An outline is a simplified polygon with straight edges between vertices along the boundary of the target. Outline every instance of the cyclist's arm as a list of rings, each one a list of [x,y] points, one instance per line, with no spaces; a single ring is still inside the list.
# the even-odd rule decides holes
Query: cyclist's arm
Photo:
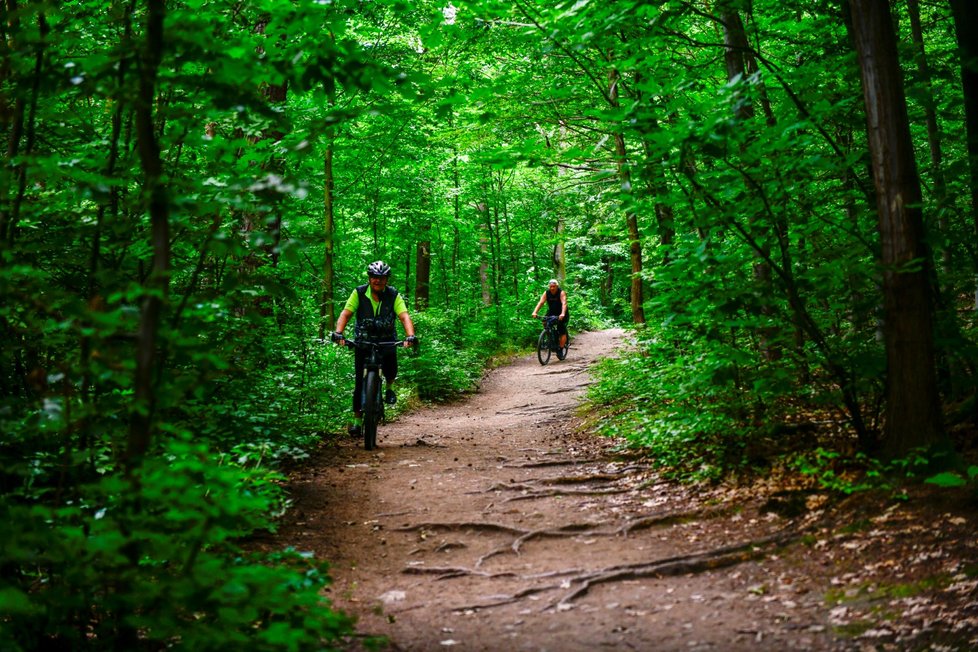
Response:
[[[335,325],[335,332],[340,336],[336,341],[342,346],[345,342],[345,336],[343,335],[345,327],[354,313],[348,309],[343,309],[340,314]]]
[[[342,333],[349,321],[353,314],[352,310],[343,309],[340,314],[337,320],[336,325],[336,332]]]
[[[540,300],[534,309],[532,315],[535,319],[538,315],[538,312],[540,308],[546,300],[546,291],[542,295]]]
[[[563,319],[566,318],[567,310],[567,299],[566,292],[562,290],[561,293],[562,311],[559,318]]]
[[[359,295],[355,289],[351,294],[339,316],[335,325],[335,332],[341,335],[340,343],[342,344],[344,339],[342,335],[350,319],[354,314],[358,307],[359,301]]]
[[[397,315],[404,329],[406,338],[415,337],[415,332],[414,325],[408,312],[406,310]],[[405,342],[405,346],[410,346],[411,343]]]

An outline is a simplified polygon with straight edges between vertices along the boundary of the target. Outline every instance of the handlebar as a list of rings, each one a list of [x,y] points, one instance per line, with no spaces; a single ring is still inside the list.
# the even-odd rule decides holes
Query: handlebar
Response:
[[[330,336],[331,341],[335,343],[342,341],[344,346],[352,349],[359,348],[382,347],[398,347],[406,343],[410,344],[410,348],[417,348],[419,343],[416,337],[410,336],[402,340],[384,341],[375,341],[367,339],[347,339],[337,332],[332,332]]]

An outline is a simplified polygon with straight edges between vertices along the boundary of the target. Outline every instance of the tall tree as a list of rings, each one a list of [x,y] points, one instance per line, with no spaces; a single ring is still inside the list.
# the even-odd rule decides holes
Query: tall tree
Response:
[[[424,240],[417,243],[415,282],[415,308],[419,310],[423,310],[427,308],[430,302],[431,255],[431,244],[430,240]]]
[[[978,241],[978,4],[973,0],[950,0],[954,22],[960,61],[960,73],[963,92],[967,150],[970,178],[970,205],[975,237]],[[978,249],[972,247],[973,264],[975,271],[974,310],[978,312]]]
[[[149,448],[155,407],[155,380],[160,362],[158,348],[159,329],[170,280],[170,246],[169,199],[167,195],[160,146],[157,140],[153,109],[157,90],[157,78],[164,48],[164,25],[166,13],[164,0],[148,0],[145,39],[142,49],[140,73],[135,111],[137,145],[143,174],[143,191],[151,223],[152,267],[141,309],[137,340],[135,377],[133,382],[134,400],[128,447],[126,453],[128,464],[137,463]]]
[[[928,272],[933,261],[926,246],[921,204],[921,194],[891,13],[888,0],[850,0],[855,44],[861,73],[867,119],[869,148],[877,197],[878,228],[880,237],[884,308],[884,334],[887,366],[884,453],[898,458],[915,448],[936,447],[946,444],[936,383],[932,295]]]
[[[336,143],[335,127],[330,124],[326,137],[326,150],[324,155],[323,208],[324,221],[323,228],[324,246],[323,273],[323,286],[320,309],[320,325],[319,338],[324,341],[326,331],[333,331],[336,319],[334,302],[335,296],[335,272],[334,255],[335,233],[335,179],[333,166]],[[329,110],[336,107],[336,89],[335,80],[331,77],[324,83]]]
[[[729,0],[720,6],[725,48],[724,52],[728,85],[741,88],[735,103],[737,119],[744,122],[753,121],[755,114],[753,103],[745,90],[749,72],[757,72],[742,17]],[[751,215],[748,219],[756,242],[760,245],[760,251],[754,253],[758,258],[753,265],[753,272],[759,295],[765,297],[773,297],[772,272],[770,262],[770,248],[768,234],[772,225],[758,215]],[[781,358],[781,346],[775,342],[778,329],[771,324],[759,330],[761,354],[769,361]],[[775,322],[774,310],[768,301],[760,305],[760,312],[770,324]],[[749,176],[745,180],[748,193],[753,194]],[[746,148],[747,144],[745,140],[741,148]]]
[[[939,217],[939,225],[947,238],[947,218],[946,220],[947,198],[946,180],[944,175],[941,136],[935,105],[932,75],[926,52],[921,21],[919,0],[907,0],[907,8],[910,20],[912,40],[914,45],[915,60],[923,104],[934,196]],[[941,250],[942,263],[947,271],[951,265],[951,248],[945,244]]]
[[[631,172],[624,135],[620,126],[614,128],[613,137],[614,141],[615,161],[621,186],[621,193],[626,200],[625,210],[626,232],[628,237],[629,253],[631,264],[630,302],[633,322],[637,324],[645,324],[643,281],[642,241],[638,225],[638,219],[631,196],[632,190]],[[613,57],[610,52],[607,57],[612,64],[608,74],[609,78],[607,98],[612,108],[620,109],[620,86],[621,77],[613,62]]]

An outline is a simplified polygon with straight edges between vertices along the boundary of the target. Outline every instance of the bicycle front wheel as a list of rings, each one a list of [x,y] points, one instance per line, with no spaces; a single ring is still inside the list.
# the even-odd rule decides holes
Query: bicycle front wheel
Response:
[[[369,371],[364,382],[363,423],[364,449],[368,451],[373,450],[376,445],[377,429],[381,416],[382,407],[380,403],[381,379],[378,371]]]
[[[545,329],[540,335],[538,340],[537,355],[539,361],[541,365],[545,365],[549,362],[551,355],[551,339],[549,334]]]

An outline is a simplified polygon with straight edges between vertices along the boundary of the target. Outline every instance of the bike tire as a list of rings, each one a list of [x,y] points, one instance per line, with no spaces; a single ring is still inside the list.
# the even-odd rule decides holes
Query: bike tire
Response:
[[[545,329],[540,335],[538,340],[537,355],[539,361],[541,365],[545,365],[549,362],[551,355],[551,343],[549,334]]]
[[[376,445],[378,424],[380,420],[382,407],[380,403],[381,382],[379,372],[368,372],[364,383],[363,422],[364,449],[368,451],[373,450]]]

